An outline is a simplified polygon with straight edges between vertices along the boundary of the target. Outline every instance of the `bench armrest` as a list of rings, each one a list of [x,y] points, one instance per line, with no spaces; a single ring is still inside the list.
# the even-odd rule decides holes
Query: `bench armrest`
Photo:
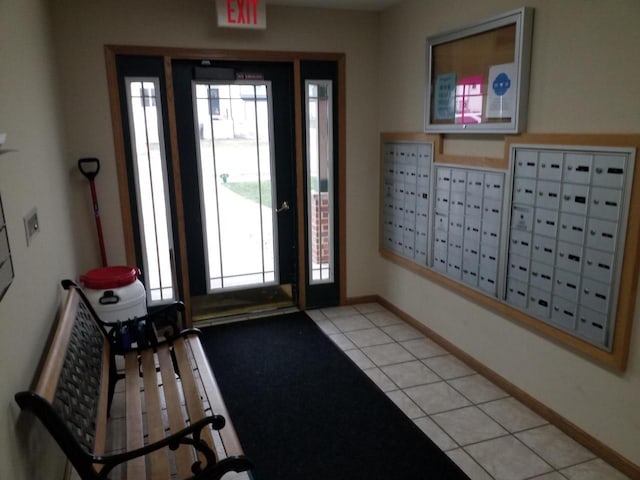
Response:
[[[181,331],[180,326],[183,322],[185,308],[183,302],[176,302],[140,317],[116,322],[104,322],[100,321],[107,331],[114,353],[123,354],[130,351],[159,345],[159,337],[169,339],[178,337]],[[133,342],[138,347],[132,347]]]
[[[177,334],[183,327],[182,326],[185,312],[185,307],[183,302],[179,301],[167,305],[136,319],[140,321],[150,322],[157,330],[170,328],[171,332],[170,336]]]
[[[182,301],[171,303],[143,316],[115,322],[106,322],[101,319],[89,301],[82,289],[73,280],[64,280],[60,283],[65,290],[76,290],[85,305],[103,332],[109,339],[114,353],[121,354],[130,350],[130,343],[138,343],[138,347],[144,347],[158,344],[157,333],[163,331],[165,337],[169,338],[178,334],[184,321],[185,306]]]

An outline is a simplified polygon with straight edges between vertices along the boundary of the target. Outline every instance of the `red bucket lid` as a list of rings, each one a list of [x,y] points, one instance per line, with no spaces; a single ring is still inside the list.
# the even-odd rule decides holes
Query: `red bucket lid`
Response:
[[[91,270],[84,275],[80,276],[80,280],[86,288],[95,289],[111,289],[125,286],[134,283],[140,274],[140,270],[138,268],[126,266],[112,266],[110,267],[104,267]]]

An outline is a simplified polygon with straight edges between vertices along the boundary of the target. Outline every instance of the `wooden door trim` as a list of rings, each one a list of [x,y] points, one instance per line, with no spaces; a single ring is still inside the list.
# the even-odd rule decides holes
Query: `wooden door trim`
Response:
[[[128,264],[135,265],[135,247],[133,229],[133,222],[130,207],[130,194],[128,186],[128,178],[126,168],[126,160],[125,147],[120,100],[118,85],[116,61],[116,52],[105,48],[108,87],[113,135],[117,175],[119,190],[120,209],[122,218],[126,260]]]
[[[327,61],[338,61],[345,57],[345,53],[317,52],[279,51],[259,50],[227,50],[215,49],[163,47],[147,46],[115,45],[106,45],[105,49],[115,55],[133,55],[167,57],[173,60],[210,60],[221,61],[225,60],[232,61],[281,62],[294,62],[298,60]]]
[[[346,56],[342,55],[337,59],[338,69],[338,115],[339,127],[338,136],[339,140],[338,161],[338,218],[339,234],[338,238],[339,246],[339,268],[338,277],[340,282],[339,289],[339,302],[341,305],[345,303],[347,298],[346,277],[346,227],[347,223],[346,218]]]
[[[171,74],[171,64],[173,60],[216,60],[268,62],[286,62],[292,64],[294,73],[295,157],[298,208],[297,223],[299,245],[304,245],[304,234],[306,227],[304,219],[304,207],[303,174],[304,154],[302,142],[302,131],[303,127],[302,110],[300,61],[336,61],[338,66],[338,117],[339,121],[338,182],[339,267],[338,277],[340,284],[339,297],[340,305],[346,301],[346,112],[346,57],[344,53],[242,50],[231,50],[122,45],[105,45],[105,52],[115,154],[125,246],[126,259],[129,264],[136,264],[135,253],[134,232],[130,207],[131,194],[129,190],[126,166],[126,156],[117,77],[116,55],[158,56],[163,57],[169,118],[169,138],[174,172],[175,204],[178,233],[179,267],[181,273],[187,325],[191,325],[191,306],[188,273],[186,239],[184,221],[184,209],[180,179],[180,164],[173,101],[174,95]],[[306,305],[305,267],[306,261],[304,248],[298,248],[298,307],[304,309]]]

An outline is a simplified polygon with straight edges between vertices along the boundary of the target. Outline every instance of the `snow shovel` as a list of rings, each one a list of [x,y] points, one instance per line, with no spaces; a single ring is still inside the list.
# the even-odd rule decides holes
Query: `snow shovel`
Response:
[[[102,263],[103,267],[107,266],[106,254],[102,229],[97,198],[95,186],[95,179],[100,169],[100,162],[98,158],[82,158],[78,160],[78,167],[81,173],[89,180],[92,199],[95,219],[99,243]]]

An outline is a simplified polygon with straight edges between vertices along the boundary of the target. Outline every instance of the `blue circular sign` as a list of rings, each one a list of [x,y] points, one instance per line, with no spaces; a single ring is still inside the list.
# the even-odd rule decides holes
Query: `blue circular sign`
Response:
[[[509,89],[511,85],[511,81],[507,74],[503,72],[498,75],[495,79],[493,83],[492,87],[497,96],[501,96],[505,95]]]

